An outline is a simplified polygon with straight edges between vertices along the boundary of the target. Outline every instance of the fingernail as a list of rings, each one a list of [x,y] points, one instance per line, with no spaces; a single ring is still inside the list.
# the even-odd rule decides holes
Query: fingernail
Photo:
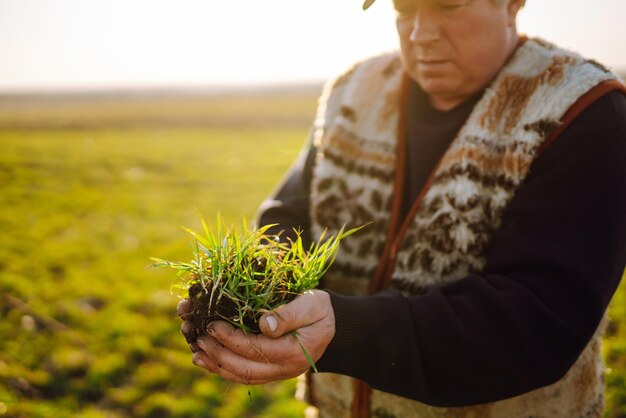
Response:
[[[270,315],[271,316],[266,316],[265,320],[271,332],[275,332],[278,326],[276,318]]]
[[[204,361],[200,359],[194,359],[193,362],[193,364],[197,366],[202,368],[206,368],[206,365]]]
[[[183,299],[177,306],[177,313],[181,318],[185,319],[185,317],[189,315],[191,309],[191,305],[192,305],[191,301],[187,299]]]
[[[207,347],[206,344],[203,340],[199,339],[196,342],[197,345],[205,352]]]

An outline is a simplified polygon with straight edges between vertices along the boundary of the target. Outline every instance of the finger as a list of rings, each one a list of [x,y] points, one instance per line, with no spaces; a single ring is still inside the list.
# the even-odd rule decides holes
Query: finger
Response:
[[[192,324],[188,321],[183,321],[180,327],[181,331],[182,334],[186,336],[191,332],[193,328]]]
[[[228,381],[249,385],[254,385],[268,383],[270,380],[249,379],[247,380],[230,372],[222,367],[218,364],[202,351],[198,351],[192,358],[193,364],[208,371],[208,372],[217,374]]]
[[[191,322],[187,321],[183,321],[180,328],[181,332],[184,336],[188,344],[189,343],[190,344],[194,343],[198,336],[198,333],[194,326]]]
[[[319,321],[326,319],[331,314],[334,322],[334,314],[328,293],[320,290],[312,290],[304,293],[289,303],[279,307],[273,312],[268,313],[262,316],[259,322],[260,329],[263,334],[272,338],[276,338],[296,329],[305,327]]]
[[[183,299],[178,303],[177,308],[177,313],[180,318],[184,319],[188,316],[192,309],[192,301],[188,299]]]
[[[283,359],[290,355],[294,349],[299,349],[295,340],[286,336],[284,338],[272,339],[262,335],[249,333],[245,333],[241,330],[224,321],[215,321],[208,325],[207,331],[210,336],[226,347],[231,351],[242,357],[256,362],[273,363]]]
[[[204,337],[198,340],[198,344],[205,354],[216,365],[218,369],[223,369],[233,375],[245,382],[256,381],[272,381],[285,379],[295,377],[308,369],[308,364],[303,356],[292,356],[279,363],[258,362],[242,357],[226,348],[215,339],[210,337]]]

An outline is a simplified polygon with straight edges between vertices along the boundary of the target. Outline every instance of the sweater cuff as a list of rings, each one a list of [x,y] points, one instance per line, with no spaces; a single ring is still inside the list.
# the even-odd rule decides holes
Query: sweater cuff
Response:
[[[330,372],[348,375],[353,377],[362,378],[359,372],[372,367],[371,360],[375,354],[371,352],[372,339],[381,338],[381,330],[385,322],[385,311],[389,306],[388,296],[400,296],[396,291],[388,290],[373,296],[345,296],[326,290],[330,296],[335,318],[335,334],[323,355],[316,364],[318,372]]]

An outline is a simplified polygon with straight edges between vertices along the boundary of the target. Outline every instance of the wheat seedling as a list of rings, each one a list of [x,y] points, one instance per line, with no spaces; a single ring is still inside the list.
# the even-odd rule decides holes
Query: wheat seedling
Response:
[[[246,332],[259,332],[258,321],[263,313],[273,311],[305,291],[317,287],[320,279],[335,259],[340,241],[361,228],[357,228],[346,231],[342,228],[336,236],[322,237],[305,251],[300,234],[296,230],[296,239],[284,243],[275,235],[266,235],[267,230],[277,225],[267,225],[257,229],[249,229],[244,218],[241,229],[226,231],[218,214],[215,233],[202,218],[203,235],[183,227],[193,238],[192,244],[193,258],[190,262],[178,262],[152,258],[154,267],[170,267],[178,270],[177,280],[171,287],[179,296],[190,298],[193,307],[187,319],[193,326],[193,330],[187,336],[189,342],[195,341],[198,336],[204,334],[209,323],[218,319],[225,320]],[[313,362],[299,340],[297,334],[293,333],[311,366],[315,369]]]

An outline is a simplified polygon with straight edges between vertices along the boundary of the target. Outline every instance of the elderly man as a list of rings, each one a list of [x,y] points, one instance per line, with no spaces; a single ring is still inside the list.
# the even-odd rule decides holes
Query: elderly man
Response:
[[[544,41],[517,36],[516,17],[524,0],[394,0],[401,53],[384,55],[359,63],[324,89],[310,144],[276,193],[260,210],[260,223],[279,222],[286,231],[299,226],[311,240],[319,237],[322,231],[371,224],[345,240],[333,267],[323,279],[323,290],[311,291],[261,319],[261,335],[244,335],[224,322],[214,322],[194,348],[193,363],[232,381],[255,384],[298,376],[310,367],[290,331],[295,330],[321,372],[308,374],[309,399],[324,417],[601,417],[603,408],[603,370],[600,354],[602,319],[626,265],[626,88],[602,65]]]

